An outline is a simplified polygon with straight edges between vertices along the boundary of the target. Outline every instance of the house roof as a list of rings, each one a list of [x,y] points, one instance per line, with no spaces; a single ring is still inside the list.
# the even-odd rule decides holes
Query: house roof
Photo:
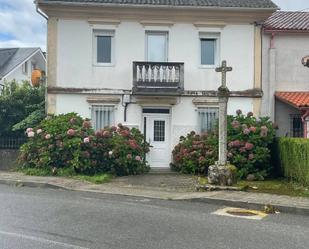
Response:
[[[0,79],[7,75],[9,73],[15,68],[25,61],[26,59],[39,50],[41,49],[39,48],[0,48]]]
[[[38,0],[38,3],[53,4],[74,4],[79,5],[83,4],[84,5],[116,5],[123,6],[127,5],[150,6],[162,6],[187,7],[211,7],[234,8],[255,8],[278,9],[278,6],[274,4],[271,0]]]
[[[309,107],[309,92],[276,92],[275,95],[276,98],[280,100],[297,108],[300,108]]]
[[[267,31],[299,31],[308,32],[309,30],[309,12],[293,12],[277,11],[265,21],[264,26],[264,30]]]

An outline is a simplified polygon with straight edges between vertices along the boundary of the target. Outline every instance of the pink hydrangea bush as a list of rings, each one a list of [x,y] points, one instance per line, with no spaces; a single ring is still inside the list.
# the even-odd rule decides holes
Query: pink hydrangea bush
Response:
[[[171,163],[171,168],[174,170],[179,171],[183,173],[196,174],[206,174],[209,166],[215,163],[216,157],[218,153],[217,142],[217,138],[214,133],[198,135],[193,131],[185,137],[180,137],[180,144],[176,145],[172,153],[173,157],[173,163]]]
[[[110,172],[119,175],[138,174],[148,172],[149,168],[145,159],[145,155],[149,150],[149,145],[144,142],[143,135],[136,129],[130,129],[120,124],[116,127],[106,128],[96,132],[91,127],[91,121],[83,119],[73,112],[68,114],[50,117],[40,123],[39,127],[33,128],[29,128],[25,131],[29,139],[27,143],[22,146],[19,161],[22,167],[40,168],[49,169],[52,173],[52,169],[65,168],[70,170],[74,173],[93,174],[104,172]]]
[[[249,174],[254,174],[258,177],[267,177],[271,170],[270,157],[270,147],[274,140],[275,134],[275,127],[268,117],[256,119],[251,112],[245,115],[243,114],[241,110],[237,110],[236,115],[228,117],[228,145],[227,143],[228,152],[227,156],[230,163],[238,168],[238,173],[240,178],[244,178]],[[207,170],[209,166],[218,160],[218,134],[216,130],[211,134],[198,135],[192,132],[185,137],[180,137],[180,143],[176,145],[173,151],[173,162],[170,166],[176,170],[185,173],[194,173],[207,174]]]
[[[228,141],[229,161],[238,168],[238,173],[240,178],[244,178],[249,174],[254,174],[258,178],[266,177],[270,174],[272,167],[270,161],[270,149],[275,137],[275,125],[266,117],[256,118],[251,111],[245,115],[239,109],[235,116],[228,116]],[[235,126],[235,123],[239,123],[239,126]]]
[[[145,156],[149,151],[149,144],[144,141],[144,137],[138,129],[134,128],[130,129],[122,124],[118,124],[118,127],[114,126],[106,128],[96,133],[97,143],[98,149],[98,153],[103,154],[105,153],[107,157],[99,157],[98,160],[100,164],[104,165],[108,164],[111,172],[117,175],[133,175],[138,174],[145,173],[149,171],[149,167],[146,160]],[[106,162],[105,158],[111,158],[110,162]]]

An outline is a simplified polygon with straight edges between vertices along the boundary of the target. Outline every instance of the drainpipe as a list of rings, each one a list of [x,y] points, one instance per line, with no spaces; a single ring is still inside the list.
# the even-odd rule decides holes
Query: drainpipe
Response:
[[[274,49],[275,47],[275,33],[273,33],[271,34],[270,45],[270,49]]]
[[[44,18],[44,19],[48,20],[48,17],[39,9],[38,4],[38,0],[35,1],[36,8],[36,12]]]
[[[307,108],[308,109],[303,109],[303,111],[305,111],[303,115],[301,117],[303,124],[304,134],[304,138],[308,138],[307,130],[308,126],[307,123],[308,125],[308,121],[306,120],[309,116],[309,109]]]

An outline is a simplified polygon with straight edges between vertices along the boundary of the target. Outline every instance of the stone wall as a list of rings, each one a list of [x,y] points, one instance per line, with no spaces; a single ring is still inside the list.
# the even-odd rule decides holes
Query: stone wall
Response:
[[[8,149],[0,149],[0,170],[8,170],[13,168],[16,166],[16,162],[18,155],[18,150]]]

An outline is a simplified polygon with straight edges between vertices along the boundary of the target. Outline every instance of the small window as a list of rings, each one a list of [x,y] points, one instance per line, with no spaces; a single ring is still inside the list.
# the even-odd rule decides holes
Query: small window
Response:
[[[113,63],[113,55],[114,31],[94,31],[94,60],[95,64],[109,64]]]
[[[27,74],[28,72],[28,62],[25,62],[22,66],[22,72],[23,74]]]
[[[213,130],[217,124],[219,108],[215,107],[200,107],[202,108],[198,108],[198,120],[199,130],[201,133],[205,132],[209,132]]]
[[[153,140],[159,142],[164,142],[165,140],[165,121],[163,120],[154,120],[154,136]]]
[[[300,114],[291,114],[290,117],[290,128],[291,136],[294,137],[303,137],[304,135],[304,128],[301,116]]]
[[[201,55],[200,60],[201,65],[208,66],[213,66],[217,64],[218,64],[219,58],[219,34],[215,33],[201,33],[200,36],[200,51]]]
[[[92,109],[91,115],[92,125],[95,130],[99,130],[112,125],[114,124],[114,106],[98,105],[93,105],[91,109]]]

